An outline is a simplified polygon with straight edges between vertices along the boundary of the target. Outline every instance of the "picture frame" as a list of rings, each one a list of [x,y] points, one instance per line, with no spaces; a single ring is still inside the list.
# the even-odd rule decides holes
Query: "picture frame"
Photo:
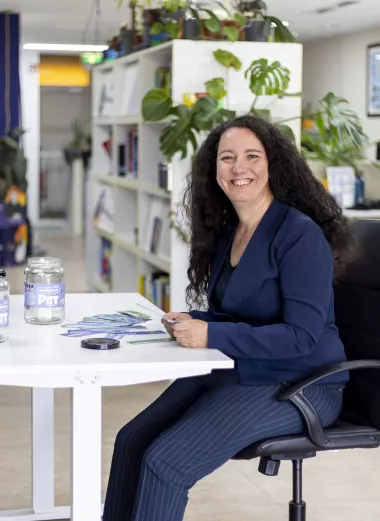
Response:
[[[367,46],[367,113],[368,117],[380,117],[380,43]]]

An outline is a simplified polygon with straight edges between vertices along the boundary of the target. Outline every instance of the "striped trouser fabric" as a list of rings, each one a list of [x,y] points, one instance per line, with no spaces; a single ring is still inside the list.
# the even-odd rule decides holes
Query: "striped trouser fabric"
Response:
[[[103,521],[182,521],[187,503],[189,490],[195,483],[221,466],[241,450],[253,442],[270,437],[300,433],[304,430],[302,419],[293,405],[277,401],[276,396],[282,385],[256,386],[245,386],[239,384],[235,371],[218,371],[210,375],[177,380],[151,405],[120,430],[116,438],[103,516]],[[324,426],[330,425],[339,415],[342,404],[342,387],[335,385],[313,385],[304,392],[320,416]]]

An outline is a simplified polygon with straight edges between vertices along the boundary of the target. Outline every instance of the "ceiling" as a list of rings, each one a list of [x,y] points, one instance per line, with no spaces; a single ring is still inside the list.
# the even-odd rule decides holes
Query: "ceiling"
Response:
[[[118,11],[115,0],[101,0],[100,41],[95,41],[95,17],[94,0],[67,0],[63,2],[55,0],[0,0],[0,10],[11,10],[22,13],[22,37],[24,42],[35,43],[104,43],[110,36],[116,32],[119,26],[129,18],[126,5]],[[267,0],[269,13],[289,22],[291,27],[297,34],[299,41],[303,41],[363,30],[367,28],[380,27],[380,0],[360,0],[355,4],[338,8],[338,4],[348,4],[356,0]],[[317,10],[328,8],[333,10],[318,15]]]

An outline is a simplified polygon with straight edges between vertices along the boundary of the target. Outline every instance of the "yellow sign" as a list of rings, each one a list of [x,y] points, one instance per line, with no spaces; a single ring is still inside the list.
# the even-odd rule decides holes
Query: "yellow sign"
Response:
[[[39,70],[40,80],[40,86],[74,87],[86,87],[90,85],[90,72],[86,70],[81,62],[80,56],[54,55],[40,55],[40,62]]]

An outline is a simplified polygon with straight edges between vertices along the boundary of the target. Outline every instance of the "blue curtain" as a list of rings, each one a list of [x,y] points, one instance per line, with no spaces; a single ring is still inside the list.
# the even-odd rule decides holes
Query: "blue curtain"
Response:
[[[12,130],[20,127],[21,121],[21,110],[19,64],[20,24],[20,19],[19,14],[7,13],[0,13],[0,136],[8,134]]]

